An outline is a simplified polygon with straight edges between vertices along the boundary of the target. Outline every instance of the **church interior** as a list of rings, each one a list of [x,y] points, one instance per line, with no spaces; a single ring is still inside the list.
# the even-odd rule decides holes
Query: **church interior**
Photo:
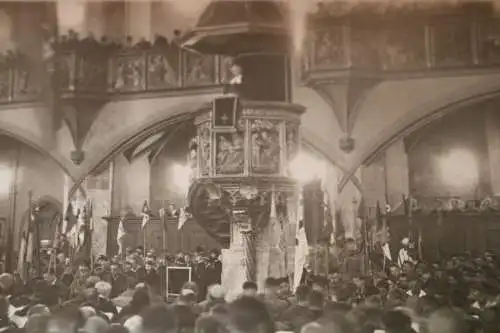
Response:
[[[21,257],[21,247],[36,207],[39,244],[52,244],[65,226],[84,217],[91,233],[90,256],[115,256],[123,247],[141,247],[161,253],[190,253],[201,247],[222,251],[223,284],[240,283],[251,276],[261,284],[270,270],[280,277],[293,273],[296,230],[303,220],[310,245],[323,244],[325,227],[332,236],[328,243],[346,239],[365,246],[381,219],[391,227],[391,243],[396,248],[413,227],[421,256],[434,259],[460,252],[500,251],[500,168],[500,72],[500,21],[493,7],[444,5],[438,8],[388,8],[383,12],[393,24],[389,29],[372,8],[336,7],[325,1],[308,1],[309,5],[275,5],[275,1],[261,1],[270,8],[265,16],[259,8],[227,17],[218,6],[229,5],[223,0],[186,0],[180,1],[0,2],[0,46],[3,56],[0,72],[0,244],[4,269],[15,270]],[[234,59],[238,59],[249,93],[236,102],[227,125],[217,123],[216,99],[229,95],[223,91],[231,79]],[[267,219],[285,220],[287,232],[273,230],[273,223],[258,225],[267,204],[271,207]],[[267,38],[245,37],[239,25],[253,27]],[[218,202],[216,207],[198,202],[203,194]],[[227,222],[224,203],[225,194],[233,210]],[[242,263],[256,266],[253,272],[240,269]],[[125,244],[116,243],[124,230]],[[250,237],[247,227],[260,231]],[[476,219],[476,224],[464,223],[463,219]],[[454,238],[449,231],[462,235]]]

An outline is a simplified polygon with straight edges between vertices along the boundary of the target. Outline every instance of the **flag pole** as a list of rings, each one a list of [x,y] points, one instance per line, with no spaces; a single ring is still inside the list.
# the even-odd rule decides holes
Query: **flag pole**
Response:
[[[10,217],[7,226],[7,241],[6,262],[6,268],[8,272],[12,271],[13,261],[13,257],[12,255],[13,249],[14,229],[16,216],[17,202],[17,187],[19,168],[21,149],[20,144],[17,145],[16,158],[15,163],[14,176],[9,187],[10,200],[10,210],[11,208]]]

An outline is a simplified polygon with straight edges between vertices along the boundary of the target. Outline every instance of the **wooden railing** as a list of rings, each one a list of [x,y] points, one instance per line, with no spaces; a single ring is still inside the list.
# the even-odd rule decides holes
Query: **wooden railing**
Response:
[[[395,73],[420,72],[426,74],[430,70],[471,69],[483,67],[500,66],[500,19],[488,18],[475,19],[455,17],[454,18],[430,21],[426,20],[388,22],[369,24],[362,24],[333,19],[310,30],[305,42],[303,65],[303,73],[323,71],[339,71],[352,68],[361,70],[381,72],[385,74]]]
[[[389,79],[394,76],[408,77],[414,75],[441,75],[442,71],[489,69],[500,66],[500,20],[496,18],[454,18],[449,19],[431,20],[415,20],[367,24],[333,19],[311,28],[304,43],[303,56],[303,78],[320,73],[323,78],[325,74],[341,75],[349,69],[375,73]],[[185,51],[177,47],[168,47],[163,49],[133,50],[126,52],[91,52],[83,50],[57,52],[54,62],[50,63],[50,80],[42,81],[35,79],[44,70],[33,70],[26,64],[15,62],[0,65],[0,103],[7,103],[32,101],[40,98],[44,85],[38,82],[51,82],[55,93],[63,97],[76,94],[117,95],[127,95],[141,93],[178,91],[217,86],[228,79],[228,59],[217,56],[200,55]]]
[[[110,56],[94,56],[68,52],[58,55],[59,71],[61,75],[59,87],[62,92],[100,92],[108,94],[124,94],[174,90],[214,86],[219,84],[225,79],[227,71],[224,66],[224,62],[220,57],[212,56],[203,56],[185,51],[176,48],[175,50],[134,50],[114,54]]]

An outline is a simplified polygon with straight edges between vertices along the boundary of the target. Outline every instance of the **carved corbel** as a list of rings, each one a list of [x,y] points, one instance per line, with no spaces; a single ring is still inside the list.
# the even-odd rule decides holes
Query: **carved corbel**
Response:
[[[85,155],[82,149],[83,143],[91,127],[103,105],[103,101],[93,100],[87,100],[75,99],[77,100],[63,101],[61,106],[62,118],[70,131],[73,143],[75,149],[71,153],[71,159],[76,166],[83,162]]]
[[[351,152],[355,147],[355,141],[352,137],[352,132],[358,116],[360,109],[369,93],[375,88],[380,81],[378,77],[367,77],[355,75],[350,75],[347,77],[323,78],[319,79],[311,78],[310,77],[306,85],[315,91],[330,107],[335,116],[342,131],[343,135],[339,142],[339,146],[341,150],[347,153]]]

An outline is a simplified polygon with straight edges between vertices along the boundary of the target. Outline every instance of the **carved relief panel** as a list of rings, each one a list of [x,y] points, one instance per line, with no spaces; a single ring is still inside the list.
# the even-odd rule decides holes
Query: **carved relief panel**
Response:
[[[7,69],[0,68],[0,102],[6,102],[9,100],[11,87],[10,86],[10,73],[8,69],[6,68]]]
[[[479,29],[479,56],[483,64],[491,65],[500,64],[500,19],[492,20],[494,19],[481,22]]]
[[[198,130],[198,150],[199,170],[200,176],[209,176],[210,171],[211,151],[211,135],[210,122],[206,122],[198,126],[197,132]]]
[[[107,63],[101,59],[97,57],[87,57],[80,56],[78,59],[78,66],[76,80],[76,85],[78,89],[89,91],[95,91],[99,92],[105,90],[107,83],[106,77],[107,75]]]
[[[18,101],[31,100],[35,99],[39,92],[40,92],[32,75],[29,74],[33,72],[31,72],[29,67],[25,66],[20,66],[15,69],[14,77],[13,98]]]
[[[187,87],[200,86],[211,85],[215,83],[216,72],[215,63],[215,56],[206,56],[208,55],[201,56],[197,54],[188,52],[184,52],[183,61],[183,72],[184,70],[183,78],[184,86]]]
[[[350,58],[352,66],[359,68],[364,68],[375,69],[379,68],[380,60],[378,50],[378,43],[374,30],[370,28],[358,27],[352,26],[350,33]]]
[[[216,156],[216,165],[215,169],[217,175],[236,175],[243,174],[245,161],[244,133],[240,131],[237,131],[232,133],[215,133]]]
[[[432,42],[435,66],[440,67],[451,67],[468,65],[472,63],[472,37],[470,24],[463,22],[442,22],[444,23],[435,24],[432,28]]]
[[[425,68],[426,64],[425,31],[424,26],[409,26],[381,30],[379,39],[380,41],[378,51],[380,56],[382,70],[413,70]]]
[[[300,144],[299,135],[299,125],[292,123],[287,123],[285,128],[286,158],[286,162],[292,161],[297,155],[299,151]]]
[[[115,58],[112,70],[112,89],[118,91],[139,91],[145,89],[145,82],[146,84],[145,75],[146,64],[145,57],[141,54],[139,55],[125,55]]]
[[[343,30],[342,26],[336,26],[327,29],[317,30],[311,32],[309,36],[310,40],[310,46],[312,55],[310,60],[311,62],[311,66],[316,69],[329,68],[342,68],[346,66],[345,51],[345,45],[343,35]]]
[[[258,174],[278,174],[280,170],[280,131],[279,127],[280,123],[272,120],[259,119],[257,120],[251,120],[251,136],[250,140],[251,144],[251,172]]]
[[[148,89],[166,89],[175,88],[179,86],[179,78],[178,63],[173,61],[174,57],[168,57],[167,54],[158,53],[154,53],[147,56],[147,66],[148,70],[147,75],[147,83]]]

